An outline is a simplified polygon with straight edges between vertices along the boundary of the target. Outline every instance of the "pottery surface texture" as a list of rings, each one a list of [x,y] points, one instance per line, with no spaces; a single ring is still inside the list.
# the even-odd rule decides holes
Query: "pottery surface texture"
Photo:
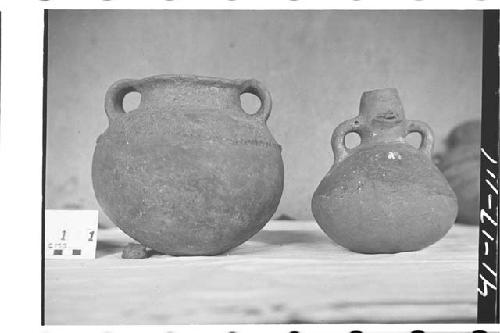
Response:
[[[403,108],[396,89],[381,89],[366,92],[362,95],[359,116],[342,123],[334,130],[331,141],[334,154],[334,164],[316,190],[312,200],[312,211],[316,220],[325,233],[337,243],[353,251],[363,253],[392,253],[418,250],[430,245],[442,238],[453,225],[457,212],[457,199],[445,178],[431,160],[433,145],[433,135],[431,130],[424,122],[406,120]],[[405,137],[411,132],[419,132],[423,138],[418,149],[405,142]],[[345,146],[345,136],[353,131],[362,139],[357,147],[350,149]]]
[[[249,239],[269,221],[278,206],[283,188],[283,164],[280,147],[265,125],[271,110],[271,98],[269,92],[257,80],[232,80],[195,76],[161,75],[138,80],[121,80],[110,86],[105,99],[105,110],[109,120],[109,127],[97,140],[92,167],[92,177],[96,198],[105,213],[123,231],[143,245],[163,253],[174,255],[214,255],[226,252]],[[244,93],[252,93],[261,99],[261,108],[254,114],[248,114],[241,108],[240,95]],[[124,96],[133,90],[141,94],[141,104],[134,111],[124,112],[122,105]]]
[[[479,223],[480,199],[480,154],[481,132],[481,124],[480,120],[473,120],[461,124],[454,128],[447,137],[447,151],[439,157],[438,166],[446,178],[456,194],[459,208],[458,213],[457,222],[460,223],[476,225]]]

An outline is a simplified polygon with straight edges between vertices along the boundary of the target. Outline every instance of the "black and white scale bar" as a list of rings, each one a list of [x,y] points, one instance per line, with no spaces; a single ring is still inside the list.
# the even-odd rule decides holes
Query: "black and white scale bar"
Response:
[[[52,253],[52,255],[57,256],[81,256],[82,254],[82,250],[80,249],[54,249]]]

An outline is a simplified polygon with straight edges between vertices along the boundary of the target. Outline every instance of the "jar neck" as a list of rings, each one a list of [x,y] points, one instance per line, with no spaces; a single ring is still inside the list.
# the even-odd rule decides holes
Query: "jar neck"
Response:
[[[156,106],[183,107],[194,106],[198,108],[215,109],[223,109],[240,105],[240,99],[239,92],[236,88],[228,87],[212,87],[204,85],[174,85],[165,86],[157,85],[148,89],[144,89],[141,93],[141,105],[146,108]]]
[[[405,113],[397,91],[394,87],[364,92],[361,98],[359,115],[357,118],[361,126],[360,134],[362,141],[371,143],[376,142],[383,142],[402,141],[406,132],[406,122]]]
[[[404,138],[406,130],[406,123],[404,120],[403,122],[390,126],[383,127],[377,126],[371,126],[370,122],[366,126],[361,126],[360,131],[361,143],[370,144],[376,143],[399,142],[404,141]]]

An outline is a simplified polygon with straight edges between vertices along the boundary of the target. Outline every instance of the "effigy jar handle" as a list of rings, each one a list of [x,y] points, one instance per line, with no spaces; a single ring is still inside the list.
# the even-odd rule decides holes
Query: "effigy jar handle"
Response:
[[[432,158],[432,155],[434,143],[434,136],[432,131],[430,127],[425,123],[420,121],[412,120],[406,120],[406,131],[405,138],[408,134],[416,132],[420,134],[422,138],[419,150],[420,151],[430,158]]]
[[[352,149],[347,148],[345,144],[345,138],[347,134],[352,133],[356,133],[361,136],[360,124],[359,117],[355,117],[355,118],[345,121],[338,125],[333,132],[331,139],[331,144],[334,154],[334,164],[338,163],[345,159],[350,153]]]

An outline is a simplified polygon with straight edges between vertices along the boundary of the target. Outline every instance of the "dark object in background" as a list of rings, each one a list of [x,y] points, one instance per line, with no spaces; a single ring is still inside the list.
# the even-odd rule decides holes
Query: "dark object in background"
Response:
[[[363,93],[361,100],[359,116],[341,123],[333,133],[331,141],[334,154],[334,165],[322,181],[313,196],[312,205],[313,214],[323,231],[337,243],[355,252],[368,253],[392,253],[418,250],[430,245],[442,238],[453,225],[457,212],[457,200],[447,181],[431,160],[433,145],[433,133],[425,123],[418,121],[406,120],[403,108],[396,89],[381,89]],[[422,144],[418,150],[403,140],[411,132],[419,132],[422,136]],[[345,148],[345,136],[352,131],[361,137],[360,145],[352,149]]]
[[[96,198],[105,213],[120,229],[143,245],[159,252],[174,255],[214,255],[223,253],[245,242],[265,225],[276,211],[283,189],[283,164],[280,147],[265,125],[271,111],[271,98],[269,93],[257,80],[232,80],[194,76],[160,75],[138,80],[121,80],[112,85],[107,92],[105,109],[109,120],[109,128],[98,138],[93,159],[92,176]],[[248,114],[241,108],[240,95],[244,93],[254,93],[261,101],[261,108],[254,114]],[[123,96],[132,91],[141,93],[141,102],[137,109],[126,113],[122,107]]]
[[[472,120],[463,123],[454,128],[448,136],[446,141],[447,147],[447,151],[439,155],[438,160],[438,166],[445,176],[456,194],[459,208],[456,222],[475,225],[479,224],[480,186],[480,155],[481,133],[481,120]]]
[[[446,144],[449,151],[459,146],[468,145],[476,145],[479,151],[481,140],[481,120],[471,120],[462,123],[454,128],[449,134],[446,140]]]

